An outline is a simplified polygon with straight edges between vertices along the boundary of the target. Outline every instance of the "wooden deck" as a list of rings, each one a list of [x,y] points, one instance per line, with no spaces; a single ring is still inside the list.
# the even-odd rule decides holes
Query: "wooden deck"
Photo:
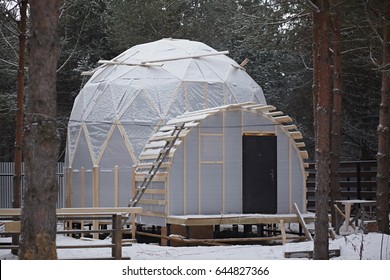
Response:
[[[166,227],[161,227],[161,232],[136,231],[138,236],[145,236],[159,239],[162,245],[171,245],[173,246],[210,244],[215,245],[245,243],[250,242],[279,241],[286,243],[286,239],[291,239],[302,240],[311,239],[310,233],[302,231],[306,224],[314,222],[316,216],[312,213],[307,213],[300,216],[297,214],[225,214],[203,215],[180,215],[168,216],[166,222]],[[299,225],[299,232],[290,232],[286,235],[285,224],[295,224]]]
[[[279,221],[284,221],[284,223],[299,223],[298,215],[292,214],[228,214],[223,214],[219,215],[194,215],[172,216],[167,216],[167,224],[181,225],[186,226],[227,225],[231,225],[236,224],[241,225],[245,225],[270,224],[277,224],[281,222]],[[315,215],[312,213],[301,214],[303,218],[306,223],[312,223],[315,219]]]

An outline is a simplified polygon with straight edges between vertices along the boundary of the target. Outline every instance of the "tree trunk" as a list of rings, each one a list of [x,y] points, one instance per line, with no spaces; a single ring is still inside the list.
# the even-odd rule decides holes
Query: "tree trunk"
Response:
[[[385,20],[383,29],[384,34],[383,45],[382,78],[381,99],[378,132],[378,147],[377,160],[378,164],[377,179],[377,217],[378,231],[384,233],[389,233],[389,189],[388,185],[389,179],[389,128],[390,123],[389,106],[390,84],[390,74],[389,70],[390,60],[390,1],[385,1],[384,7],[385,15]]]
[[[331,140],[330,185],[330,202],[332,221],[332,226],[336,226],[336,212],[333,206],[336,200],[341,200],[340,180],[339,182],[340,162],[341,138],[342,101],[342,92],[341,69],[341,50],[340,46],[341,38],[340,27],[341,29],[339,0],[336,0],[335,6],[337,6],[337,9],[332,21],[333,53],[333,107],[331,119]]]
[[[313,12],[313,32],[317,35],[312,38],[317,39],[313,42],[314,54],[313,61],[315,61],[314,78],[318,78],[318,83],[317,92],[313,92],[317,102],[314,115],[315,117],[315,141],[316,175],[316,189],[315,193],[316,199],[316,215],[313,259],[328,259],[328,206],[330,165],[330,112],[331,108],[330,79],[330,64],[328,32],[329,20],[329,5],[327,0],[319,0],[314,2],[319,9]]]
[[[23,194],[21,240],[19,259],[56,259],[56,203],[57,193],[56,166],[58,154],[59,138],[56,121],[56,72],[58,52],[57,30],[59,6],[59,1],[49,0],[31,1],[30,7],[31,17],[29,64],[29,87],[26,105],[26,117],[24,151],[26,178],[26,186]]]
[[[24,103],[24,95],[25,63],[26,44],[27,8],[28,0],[22,0],[20,4],[19,40],[19,56],[17,80],[16,118],[15,139],[14,162],[13,192],[12,208],[21,208],[22,169],[22,156],[23,134]],[[19,242],[19,237],[13,234],[12,239],[12,244],[16,246]],[[18,254],[17,250],[15,249],[11,252],[16,255]]]

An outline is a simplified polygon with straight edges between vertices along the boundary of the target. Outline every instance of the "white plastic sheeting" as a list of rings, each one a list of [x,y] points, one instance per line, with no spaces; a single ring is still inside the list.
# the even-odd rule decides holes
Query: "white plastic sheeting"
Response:
[[[72,189],[68,191],[72,197],[69,206],[73,207],[111,205],[118,205],[118,194],[114,195],[111,182],[114,165],[119,166],[119,205],[125,205],[131,195],[131,166],[137,163],[140,154],[151,135],[169,120],[187,111],[194,111],[218,106],[245,102],[266,103],[263,93],[260,87],[236,62],[203,43],[180,39],[163,39],[158,41],[135,46],[129,49],[110,61],[102,61],[102,65],[96,69],[93,75],[76,97],[68,126],[66,157],[66,166],[75,173],[69,180],[68,184]],[[94,181],[90,175],[94,166],[105,171]],[[78,195],[80,185],[83,189],[81,201]],[[81,168],[85,168],[85,176],[77,173]],[[100,185],[92,188],[91,184]],[[94,203],[90,200],[97,197]]]
[[[94,165],[98,165],[102,157],[113,130],[118,129],[127,148],[126,152],[135,164],[139,154],[150,136],[157,128],[168,120],[186,111],[191,111],[229,104],[252,101],[258,103],[265,103],[264,95],[259,85],[233,60],[202,43],[193,41],[177,39],[163,39],[153,42],[135,46],[124,52],[106,64],[98,68],[76,98],[69,122],[67,149],[67,155],[68,167],[74,164],[76,151],[90,157]],[[80,141],[80,133],[84,133],[88,142],[88,151],[77,150]],[[202,56],[208,54],[216,54],[208,56]]]

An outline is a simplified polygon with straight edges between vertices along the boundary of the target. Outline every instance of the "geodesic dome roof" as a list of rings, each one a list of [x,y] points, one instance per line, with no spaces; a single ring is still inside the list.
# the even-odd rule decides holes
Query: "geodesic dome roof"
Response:
[[[266,103],[263,93],[260,87],[246,72],[243,68],[223,52],[219,52],[203,43],[180,39],[163,39],[154,42],[138,45],[131,48],[109,61],[101,61],[102,65],[97,69],[76,98],[69,122],[68,128],[67,157],[68,165],[71,166],[81,138],[87,142],[88,152],[94,165],[98,165],[115,129],[119,132],[121,138],[133,162],[137,162],[138,157],[149,137],[162,125],[168,120],[187,111],[193,111],[218,106],[245,102]]]

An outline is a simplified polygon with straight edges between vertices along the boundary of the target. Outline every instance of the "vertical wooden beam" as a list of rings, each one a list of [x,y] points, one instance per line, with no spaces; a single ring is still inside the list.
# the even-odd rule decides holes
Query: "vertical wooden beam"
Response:
[[[226,111],[222,111],[222,210],[224,214],[225,212],[225,203],[226,183],[225,179],[226,175],[225,170],[225,159],[226,161],[225,152],[225,136],[226,138],[225,132],[226,134],[225,125],[225,121]]]
[[[293,197],[292,178],[292,154],[291,156],[292,150],[292,142],[295,140],[289,139],[288,142],[288,148],[289,174],[289,186],[288,184],[289,192],[289,212],[292,213],[293,211]]]
[[[279,225],[282,236],[282,244],[285,245],[286,243],[286,233],[285,229],[284,220],[280,220],[280,221]]]
[[[99,166],[94,166],[93,169],[93,202],[92,200],[93,207],[99,207]],[[93,229],[96,230],[99,228],[99,223],[97,220],[93,220]],[[94,239],[98,239],[98,235],[97,233],[93,233],[93,237]]]
[[[136,234],[137,230],[136,225],[136,214],[132,213],[131,216],[131,230],[132,238],[135,239],[136,239]],[[136,165],[133,165],[132,168],[132,177],[131,175],[132,181],[132,190],[131,196],[134,197],[136,193],[136,184],[135,177]],[[131,199],[130,197],[129,201]]]
[[[183,140],[183,165],[184,163],[183,169],[184,167],[183,178],[184,183],[183,186],[183,197],[184,211],[184,215],[188,214],[187,213],[187,138],[186,136]]]
[[[85,168],[83,167],[81,167],[80,170],[81,188],[80,187],[81,193],[81,202],[80,206],[83,207],[85,207]]]
[[[201,177],[202,173],[201,170],[202,166],[201,161],[201,140],[202,142],[201,133],[201,122],[198,127],[198,214],[201,214]]]
[[[65,203],[66,207],[71,208],[72,206],[72,195],[73,191],[72,178],[73,172],[71,167],[67,167],[69,168],[66,168],[66,201]]]
[[[73,187],[72,183],[73,177],[72,179],[73,172],[71,167],[67,167],[69,168],[66,168],[66,196],[65,205],[67,208],[71,208],[73,203],[72,204],[72,199]],[[66,229],[72,229],[72,221],[70,220],[64,223]]]
[[[80,188],[81,194],[81,201],[80,205],[81,207],[85,207],[85,169],[86,168],[82,167],[80,169],[80,174],[81,184]],[[80,223],[81,230],[82,229],[84,228],[84,220],[81,220]],[[82,233],[81,235],[82,239],[84,237],[84,233]]]
[[[131,216],[131,233],[132,239],[136,239],[136,218],[135,220],[136,216],[135,213],[132,213]]]
[[[119,206],[119,167],[120,166],[116,165],[114,167],[114,206],[117,207]]]

